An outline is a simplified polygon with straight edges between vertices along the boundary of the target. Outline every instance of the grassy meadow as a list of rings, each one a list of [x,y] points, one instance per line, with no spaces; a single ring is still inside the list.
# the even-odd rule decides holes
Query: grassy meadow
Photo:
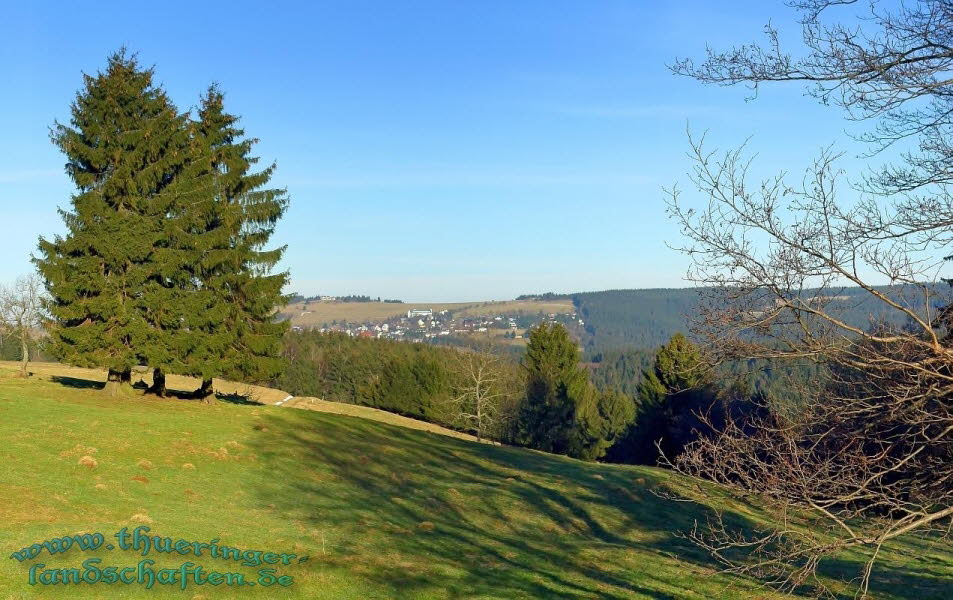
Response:
[[[158,586],[148,591],[136,585],[27,586],[29,565],[40,561],[50,568],[77,567],[90,556],[102,557],[104,565],[133,566],[142,557],[128,550],[71,551],[20,562],[8,558],[0,564],[0,599],[43,598],[156,598],[457,599],[464,598],[719,599],[779,597],[747,579],[717,574],[713,560],[677,535],[707,514],[705,506],[660,498],[660,490],[700,498],[697,485],[657,468],[594,464],[526,450],[484,444],[358,416],[226,400],[209,407],[190,400],[105,397],[95,376],[15,378],[12,365],[0,365],[0,543],[4,556],[38,541],[83,532],[110,535],[123,527],[149,526],[152,534],[274,552],[309,556],[308,561],[279,567],[278,574],[294,577],[291,587]],[[951,548],[912,538],[885,548],[874,591],[874,598],[949,598],[953,559]],[[207,569],[244,573],[252,581],[258,568],[209,557],[150,554],[159,569],[191,560]],[[714,490],[713,504],[739,525],[756,528],[763,516],[756,506]],[[859,556],[845,555],[825,568],[830,576],[855,567]]]

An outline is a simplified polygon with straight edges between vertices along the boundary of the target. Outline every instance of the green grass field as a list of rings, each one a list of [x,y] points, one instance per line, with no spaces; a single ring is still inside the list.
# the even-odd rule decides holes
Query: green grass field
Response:
[[[283,407],[219,402],[213,407],[183,400],[111,399],[98,392],[96,382],[75,378],[58,381],[14,378],[0,368],[0,545],[5,559],[0,565],[0,598],[325,598],[330,599],[417,598],[646,598],[776,598],[753,581],[716,574],[712,560],[675,534],[706,514],[703,506],[661,499],[654,491],[666,490],[695,495],[690,482],[655,468],[592,464],[525,450],[488,445],[356,417]],[[29,565],[43,562],[47,568],[77,567],[91,556],[103,558],[103,565],[134,566],[142,557],[128,550],[70,551],[20,562],[5,557],[37,541],[79,533],[103,532],[109,544],[115,531],[143,524],[158,535],[274,552],[309,556],[307,562],[279,565],[278,574],[294,577],[291,587],[161,586],[148,590],[136,585],[28,586]],[[874,592],[876,598],[950,598],[951,548],[909,538],[886,549]],[[150,554],[157,568],[176,567],[188,559],[208,570],[243,573],[254,582],[258,568],[219,558]],[[757,508],[716,491],[715,506],[728,512],[735,522],[753,527],[761,517]],[[855,567],[849,554],[827,568],[833,576]]]

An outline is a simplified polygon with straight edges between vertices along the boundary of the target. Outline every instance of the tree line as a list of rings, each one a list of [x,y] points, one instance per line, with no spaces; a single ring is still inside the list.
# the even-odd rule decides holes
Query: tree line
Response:
[[[578,344],[561,323],[543,323],[531,329],[525,353],[519,358],[504,349],[485,344],[454,348],[308,331],[288,333],[283,351],[288,367],[274,383],[292,394],[368,406],[458,429],[486,439],[584,459],[657,465],[665,453],[671,459],[697,437],[714,431],[696,415],[716,415],[719,424],[755,408],[750,389],[741,384],[726,389],[718,385],[711,372],[705,369],[699,348],[678,334],[645,361],[639,384],[627,393],[611,382],[597,380],[583,361]]]

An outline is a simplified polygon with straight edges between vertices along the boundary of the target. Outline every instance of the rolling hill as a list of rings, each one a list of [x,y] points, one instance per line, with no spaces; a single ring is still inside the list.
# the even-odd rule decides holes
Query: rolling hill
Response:
[[[291,321],[292,325],[308,328],[321,326],[335,322],[361,323],[382,321],[401,316],[414,309],[431,309],[435,312],[447,310],[462,318],[504,314],[571,313],[575,311],[571,300],[544,301],[515,301],[493,301],[462,303],[404,303],[323,301],[299,302],[290,304],[281,311],[281,316]]]
[[[207,407],[191,401],[104,397],[96,372],[37,375],[27,380],[11,377],[12,367],[0,365],[0,538],[0,545],[9,553],[50,538],[101,532],[109,542],[120,528],[150,527],[150,534],[296,556],[288,566],[278,565],[277,575],[294,577],[289,587],[190,586],[184,591],[166,584],[146,590],[137,585],[27,585],[31,564],[44,563],[44,568],[77,567],[93,556],[107,565],[136,565],[143,557],[133,550],[72,548],[62,553],[0,563],[0,598],[317,598],[340,599],[515,598],[682,599],[776,598],[752,580],[716,573],[712,559],[678,536],[713,507],[724,511],[735,523],[753,529],[764,517],[759,507],[716,488],[655,468],[596,464],[520,449],[484,444],[355,416],[249,403],[234,397]],[[911,537],[886,548],[874,596],[880,598],[947,598],[953,559],[949,548]],[[187,559],[207,569],[245,574],[246,581],[256,581],[259,568],[230,559],[151,553],[156,569],[181,565]],[[827,575],[855,567],[858,557],[848,554],[830,561]],[[663,491],[701,500],[702,505],[663,499]],[[699,498],[702,488],[712,495],[710,501]]]
[[[646,289],[614,290],[569,294],[564,297],[573,302],[579,315],[586,323],[582,342],[589,355],[611,350],[628,349],[654,349],[663,344],[676,332],[689,332],[691,320],[698,312],[698,306],[706,291],[702,288]],[[826,292],[835,299],[829,307],[846,322],[854,326],[865,328],[877,321],[886,320],[897,325],[903,324],[898,312],[886,310],[883,304],[872,299],[866,291],[856,287],[846,287]],[[881,286],[877,289],[903,304],[911,306],[922,312],[927,303],[920,291],[912,286]],[[950,302],[953,298],[950,286],[940,285],[931,288],[933,307]],[[816,290],[805,290],[804,295],[814,294]]]
[[[576,312],[585,324],[580,340],[589,357],[606,351],[626,349],[652,350],[665,343],[674,333],[689,331],[691,318],[696,314],[704,290],[699,288],[612,290],[557,295],[553,294],[508,301],[442,304],[418,303],[400,304],[376,302],[299,302],[288,305],[280,314],[294,325],[309,328],[337,322],[359,323],[381,321],[405,314],[409,309],[431,308],[435,311],[448,310],[460,318],[506,314],[566,314]],[[851,325],[867,327],[871,322],[886,318],[896,322],[896,314],[888,314],[879,303],[869,299],[866,292],[858,288],[843,288],[831,293],[840,299],[836,311]],[[878,289],[899,300],[922,308],[924,301],[919,295],[901,286],[883,286]],[[950,287],[940,286],[935,288],[934,305],[951,301]]]

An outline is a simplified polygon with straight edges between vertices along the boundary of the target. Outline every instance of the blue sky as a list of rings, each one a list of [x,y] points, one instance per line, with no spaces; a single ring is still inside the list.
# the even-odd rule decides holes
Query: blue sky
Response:
[[[760,171],[799,171],[828,143],[852,152],[839,112],[819,106],[798,87],[771,88],[749,103],[744,89],[711,88],[671,75],[665,66],[676,57],[702,56],[705,47],[757,40],[769,19],[796,43],[794,15],[779,2],[494,1],[464,2],[345,2],[96,4],[20,3],[7,5],[0,29],[0,64],[4,65],[0,120],[4,134],[0,180],[0,282],[30,271],[29,257],[39,236],[63,231],[57,207],[68,208],[71,186],[62,169],[64,159],[48,140],[48,126],[65,119],[84,72],[96,72],[110,53],[124,44],[151,65],[179,107],[185,111],[212,80],[221,83],[229,110],[242,116],[247,133],[260,139],[257,155],[279,164],[274,184],[287,187],[293,202],[273,241],[289,246],[283,266],[292,272],[291,292],[336,294],[357,293],[419,301],[502,299],[529,292],[682,286],[687,261],[665,245],[678,242],[678,229],[665,217],[662,188],[680,182],[688,191],[685,129],[708,130],[712,143],[727,147],[751,136]]]

